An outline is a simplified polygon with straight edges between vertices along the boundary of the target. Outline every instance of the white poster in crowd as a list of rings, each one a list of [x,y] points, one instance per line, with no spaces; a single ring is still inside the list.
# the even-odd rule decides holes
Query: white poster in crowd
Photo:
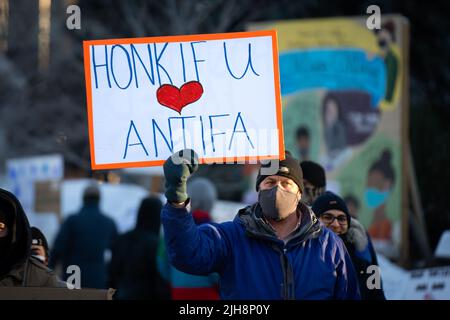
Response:
[[[414,270],[410,272],[408,281],[406,281],[404,290],[405,294],[403,299],[410,300],[450,300],[450,265],[445,267],[441,267],[424,269]]]
[[[230,221],[234,219],[240,209],[245,208],[246,204],[238,202],[227,201],[217,200],[214,204],[211,214],[212,221],[219,223]]]
[[[149,194],[147,190],[139,186],[130,184],[117,184],[103,183],[98,185],[101,193],[100,206],[101,211],[106,215],[112,218],[116,223],[118,231],[122,233],[134,228],[136,221],[137,213],[142,200]],[[61,214],[63,219],[66,219],[69,215],[78,213],[83,205],[83,196],[84,190],[94,181],[87,179],[74,179],[72,180],[65,180],[61,185]],[[164,200],[158,194],[157,196]]]
[[[21,158],[7,159],[6,164],[7,178],[9,182],[9,190],[18,198],[26,212],[30,213],[34,211],[34,206],[35,202],[34,197],[34,182],[53,181],[57,181],[62,179],[64,175],[64,163],[62,155],[55,154],[55,155],[38,156]]]
[[[173,152],[186,148],[192,148],[198,153],[201,163],[236,161],[254,162],[265,159],[284,158],[284,143],[283,139],[277,44],[275,31],[257,31],[251,32],[144,38],[84,41],[84,57],[92,169],[102,169],[152,166],[160,166]]]

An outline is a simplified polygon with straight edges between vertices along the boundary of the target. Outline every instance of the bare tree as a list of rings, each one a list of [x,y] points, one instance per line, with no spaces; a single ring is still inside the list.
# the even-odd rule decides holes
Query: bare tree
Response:
[[[52,13],[50,67],[46,72],[30,73],[18,67],[18,62],[9,63],[6,87],[2,88],[0,82],[0,108],[2,112],[1,125],[8,144],[6,157],[31,155],[56,152],[62,153],[67,163],[85,170],[89,170],[89,149],[82,49],[81,40],[117,37],[131,37],[244,31],[247,23],[263,18],[277,2],[266,0],[253,1],[249,0],[200,0],[196,1],[178,0],[137,0],[133,1],[113,0],[81,0],[77,2],[81,9],[82,30],[67,30],[65,23],[67,2],[63,0],[52,0]],[[17,10],[26,12],[26,1],[16,2]],[[20,34],[16,32],[14,42],[20,41]],[[15,90],[5,89],[9,84],[15,86]],[[22,46],[16,46],[12,43],[13,48],[27,50]],[[22,60],[27,58],[21,53]],[[26,27],[21,30],[26,33]]]

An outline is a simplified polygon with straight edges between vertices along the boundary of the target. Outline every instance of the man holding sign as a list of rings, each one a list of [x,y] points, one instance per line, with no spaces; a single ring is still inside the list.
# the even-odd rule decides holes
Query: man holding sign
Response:
[[[314,299],[360,299],[355,270],[341,240],[331,231],[322,227],[313,213],[307,206],[300,202],[303,190],[303,182],[302,171],[297,161],[287,152],[285,160],[280,161],[274,172],[265,169],[273,168],[275,159],[267,165],[261,166],[257,179],[258,203],[240,210],[233,221],[219,224],[212,223],[196,226],[191,215],[186,208],[189,200],[186,190],[186,180],[198,167],[198,155],[192,150],[184,150],[172,155],[164,164],[164,172],[166,179],[166,197],[168,201],[161,212],[169,258],[175,267],[184,272],[201,275],[218,272],[221,278],[220,285],[221,299]]]

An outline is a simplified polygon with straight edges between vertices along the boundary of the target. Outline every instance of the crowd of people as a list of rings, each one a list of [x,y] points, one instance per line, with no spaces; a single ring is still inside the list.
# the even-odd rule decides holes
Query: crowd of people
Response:
[[[369,234],[351,213],[342,197],[327,190],[325,171],[319,164],[308,160],[300,163],[287,150],[284,161],[274,160],[260,167],[256,181],[257,201],[238,211],[232,221],[218,223],[212,222],[211,213],[217,198],[217,192],[213,184],[204,177],[190,177],[198,168],[198,157],[193,150],[183,150],[169,157],[164,164],[166,204],[162,203],[159,196],[152,195],[144,199],[140,205],[134,229],[119,236],[115,222],[100,210],[101,193],[97,185],[92,185],[84,190],[82,208],[64,221],[51,249],[43,233],[38,229],[30,226],[20,203],[12,193],[0,188],[0,286],[49,287],[67,287],[67,274],[63,271],[75,264],[81,271],[81,288],[116,288],[115,299],[328,299],[385,299],[379,274],[368,272],[379,265]]]

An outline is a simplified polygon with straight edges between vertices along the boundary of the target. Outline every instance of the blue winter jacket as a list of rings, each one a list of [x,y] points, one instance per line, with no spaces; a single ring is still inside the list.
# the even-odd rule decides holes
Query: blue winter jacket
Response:
[[[360,299],[356,275],[349,256],[341,239],[331,231],[321,226],[314,214],[306,205],[300,203],[296,211],[301,217],[301,223],[286,240],[285,242],[277,238],[273,229],[263,218],[260,206],[256,204],[240,210],[233,221],[219,224],[212,223],[196,226],[191,215],[183,208],[176,208],[168,203],[162,208],[162,220],[166,245],[171,263],[181,271],[193,274],[202,275],[218,272],[220,276],[220,293],[222,299],[268,299],[272,300],[285,299]]]

